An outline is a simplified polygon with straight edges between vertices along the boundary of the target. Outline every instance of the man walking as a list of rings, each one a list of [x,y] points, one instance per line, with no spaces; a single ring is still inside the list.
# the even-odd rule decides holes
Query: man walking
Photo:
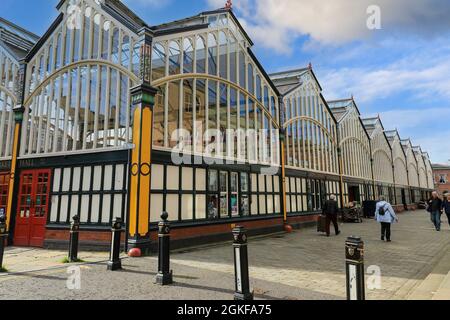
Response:
[[[327,200],[324,204],[323,208],[323,212],[326,216],[326,229],[327,237],[331,236],[330,235],[330,230],[331,222],[333,222],[336,236],[340,234],[338,223],[338,211],[339,213],[338,205],[335,195],[331,195],[329,200]]]
[[[384,196],[380,196],[380,200],[376,206],[376,219],[381,225],[381,240],[384,241],[391,242],[391,225],[394,223],[399,221],[391,204],[387,202]]]
[[[433,223],[437,231],[439,232],[441,228],[441,216],[443,207],[443,203],[441,199],[440,199],[438,194],[436,191],[432,193],[432,197],[428,202],[428,211],[431,215],[431,220]]]

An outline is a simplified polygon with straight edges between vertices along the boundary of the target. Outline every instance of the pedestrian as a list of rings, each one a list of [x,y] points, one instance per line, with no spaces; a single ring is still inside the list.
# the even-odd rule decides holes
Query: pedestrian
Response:
[[[443,210],[446,214],[448,219],[449,225],[450,223],[450,194],[446,194],[445,198],[444,196],[443,206]]]
[[[329,200],[327,200],[324,204],[323,208],[323,212],[326,216],[326,229],[327,237],[331,236],[330,235],[330,229],[331,223],[332,221],[334,226],[336,235],[337,237],[340,233],[340,232],[338,224],[338,216],[339,210],[335,195],[331,195]]]
[[[391,228],[392,224],[399,221],[391,204],[387,202],[385,196],[380,196],[380,200],[376,206],[376,219],[381,225],[381,240],[384,241],[391,242]]]
[[[433,223],[437,231],[439,232],[441,228],[441,216],[442,212],[443,204],[442,200],[439,197],[438,192],[434,191],[432,194],[432,198],[428,201],[428,207],[427,211],[429,212],[431,216],[431,220]]]

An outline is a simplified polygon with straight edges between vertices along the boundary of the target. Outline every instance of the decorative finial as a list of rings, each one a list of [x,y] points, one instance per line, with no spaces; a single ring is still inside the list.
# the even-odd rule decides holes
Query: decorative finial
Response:
[[[232,5],[232,0],[227,0],[225,7],[225,9],[232,9],[233,3]]]
[[[311,70],[312,70],[312,63],[310,62],[308,66],[308,69]]]

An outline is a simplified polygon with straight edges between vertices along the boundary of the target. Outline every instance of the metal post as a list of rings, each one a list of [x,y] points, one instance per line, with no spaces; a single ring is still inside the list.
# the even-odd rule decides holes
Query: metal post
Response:
[[[75,216],[74,215],[72,223],[71,221],[70,233],[69,248],[68,258],[70,263],[79,262],[78,258],[79,238],[80,222],[80,218],[79,216]]]
[[[347,300],[365,300],[365,282],[364,259],[364,243],[361,238],[352,236],[347,239],[346,244],[346,267],[347,289]]]
[[[4,211],[3,213],[0,213],[0,273],[3,267],[3,259],[4,255],[5,243],[8,238],[9,232],[7,231],[6,218]]]
[[[164,286],[169,285],[173,283],[173,273],[170,269],[170,224],[167,220],[169,216],[167,212],[163,212],[161,215],[162,220],[159,224],[159,231],[158,235],[159,239],[158,267],[158,273],[156,277],[156,284]]]
[[[253,294],[250,290],[249,272],[248,259],[248,251],[247,236],[245,228],[241,226],[238,226],[232,230],[234,239],[233,245],[234,251],[235,275],[236,293],[235,291],[234,300],[239,301],[250,301],[254,300]]]
[[[122,232],[124,232],[123,227],[123,222],[121,218],[117,218],[113,221],[112,230],[112,240],[110,256],[110,260],[108,263],[108,270],[113,271],[119,270],[122,269],[121,261],[120,257],[121,237]]]

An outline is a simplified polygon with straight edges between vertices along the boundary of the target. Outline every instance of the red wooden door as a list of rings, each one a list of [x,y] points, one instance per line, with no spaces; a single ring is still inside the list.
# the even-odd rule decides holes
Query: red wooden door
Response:
[[[21,172],[20,187],[18,201],[18,212],[16,218],[16,224],[14,242],[15,246],[21,246],[42,247],[44,243],[46,225],[49,206],[49,197],[51,170],[31,170]]]

